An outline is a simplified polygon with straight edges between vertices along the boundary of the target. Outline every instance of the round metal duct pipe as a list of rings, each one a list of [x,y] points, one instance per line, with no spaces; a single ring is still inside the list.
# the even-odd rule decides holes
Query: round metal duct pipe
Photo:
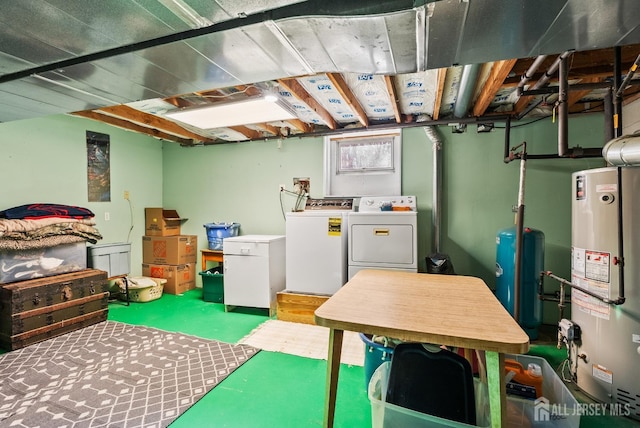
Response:
[[[469,109],[473,96],[479,73],[481,68],[481,64],[473,64],[463,66],[462,74],[460,78],[458,92],[454,108],[454,116],[457,118],[461,118],[465,117]]]
[[[619,137],[610,141],[603,147],[602,154],[603,158],[609,163],[614,166],[640,166],[640,132],[636,132],[636,133]]]

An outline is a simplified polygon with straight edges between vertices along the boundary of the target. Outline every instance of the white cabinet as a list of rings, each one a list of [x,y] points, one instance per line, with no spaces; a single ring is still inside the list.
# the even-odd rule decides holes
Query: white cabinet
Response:
[[[244,235],[224,239],[223,249],[224,259],[224,302],[226,310],[229,306],[240,306],[262,308],[268,308],[271,316],[275,309],[276,293],[285,289],[285,237],[281,235]]]

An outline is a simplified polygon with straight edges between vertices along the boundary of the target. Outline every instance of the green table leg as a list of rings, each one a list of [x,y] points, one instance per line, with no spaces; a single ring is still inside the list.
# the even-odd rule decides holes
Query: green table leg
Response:
[[[491,351],[485,352],[486,358],[487,376],[489,396],[489,400],[491,415],[491,427],[507,427],[506,396],[506,386],[504,381],[505,361],[504,354]]]

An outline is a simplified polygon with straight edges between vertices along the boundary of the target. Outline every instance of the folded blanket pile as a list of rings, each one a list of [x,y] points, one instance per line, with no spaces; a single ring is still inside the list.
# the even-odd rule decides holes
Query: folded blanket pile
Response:
[[[0,258],[2,262],[0,268],[0,282],[10,282],[72,271],[86,267],[86,254],[77,250],[60,251],[62,245],[86,242],[94,244],[103,237],[95,227],[94,214],[86,208],[56,204],[37,203],[11,208],[0,212]]]

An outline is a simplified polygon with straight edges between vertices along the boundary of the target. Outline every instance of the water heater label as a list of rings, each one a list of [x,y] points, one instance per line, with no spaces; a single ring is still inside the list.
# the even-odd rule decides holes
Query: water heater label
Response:
[[[596,185],[596,192],[600,193],[605,192],[609,193],[610,192],[617,192],[617,184],[598,184],[600,185]]]
[[[585,277],[585,250],[581,248],[572,247],[572,274],[576,275],[580,277]]]
[[[595,317],[607,320],[610,320],[610,306],[576,289],[573,289],[571,293],[572,297],[572,304],[574,304],[576,308],[583,312]],[[597,292],[597,291],[581,283],[577,284],[590,291]]]
[[[613,382],[613,378],[612,380],[613,375],[611,371],[606,369],[606,368],[596,364],[593,364],[592,369],[592,374],[594,378],[598,379],[607,383],[612,384]]]
[[[342,217],[337,217],[335,218],[329,218],[328,221],[328,235],[331,236],[340,236],[341,234]]]
[[[609,269],[610,253],[604,252],[591,251],[587,250],[585,253],[585,278],[593,280],[608,283],[609,281]]]

